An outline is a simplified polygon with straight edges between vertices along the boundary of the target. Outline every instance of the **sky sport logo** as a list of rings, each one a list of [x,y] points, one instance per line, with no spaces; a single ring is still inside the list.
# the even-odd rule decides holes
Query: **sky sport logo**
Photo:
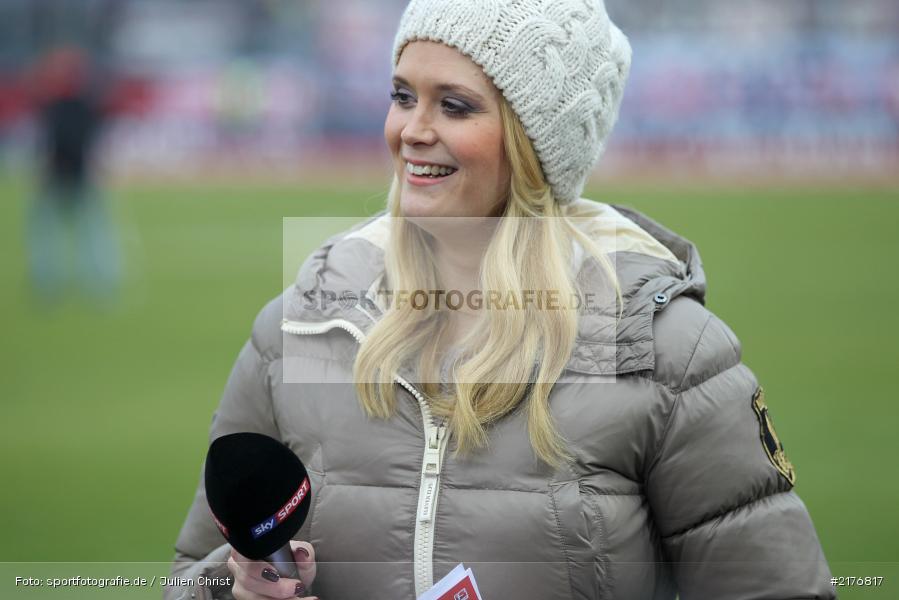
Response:
[[[305,478],[296,492],[287,502],[286,504],[273,515],[261,523],[251,528],[251,532],[254,539],[257,539],[263,535],[273,530],[275,527],[288,518],[295,510],[309,491],[309,479]]]

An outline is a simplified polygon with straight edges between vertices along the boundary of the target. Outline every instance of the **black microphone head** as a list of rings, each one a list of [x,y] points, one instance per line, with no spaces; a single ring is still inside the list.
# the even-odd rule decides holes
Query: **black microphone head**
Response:
[[[222,436],[213,441],[208,451],[205,468],[205,483],[207,499],[216,524],[228,542],[241,554],[253,560],[261,560],[286,545],[300,529],[307,516],[311,501],[311,488],[305,467],[297,456],[284,444],[266,435],[244,432]]]

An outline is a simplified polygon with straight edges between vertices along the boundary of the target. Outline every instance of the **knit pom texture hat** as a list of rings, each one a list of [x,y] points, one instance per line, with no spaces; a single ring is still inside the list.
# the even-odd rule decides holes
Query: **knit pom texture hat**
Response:
[[[598,162],[617,117],[631,62],[631,47],[626,37],[609,19],[602,0],[411,0],[403,13],[394,43],[392,64],[395,69],[407,43],[417,40],[438,41],[455,48],[478,64],[504,96],[519,118],[536,151],[545,176],[557,201],[563,205],[580,197],[589,174]]]

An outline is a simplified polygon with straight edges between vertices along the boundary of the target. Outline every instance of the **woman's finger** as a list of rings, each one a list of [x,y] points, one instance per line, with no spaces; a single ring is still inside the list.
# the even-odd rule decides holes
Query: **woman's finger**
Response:
[[[237,599],[237,592],[245,597],[237,600],[280,599],[303,597],[306,593],[306,585],[300,580],[289,578],[281,578],[274,567],[266,561],[256,561],[249,559],[232,549],[232,554],[228,562],[228,567],[234,575],[235,582],[232,591]]]
[[[247,589],[237,582],[236,581],[232,589],[232,594],[235,600],[273,600],[273,598],[281,598],[279,597],[272,597],[258,594]],[[316,597],[303,597],[298,600],[320,600]],[[290,598],[298,598],[295,596],[290,596]]]
[[[291,541],[290,543],[298,569],[299,575],[301,580],[307,587],[311,586],[316,576],[317,571],[315,557],[315,552],[313,547],[309,542],[301,541]]]

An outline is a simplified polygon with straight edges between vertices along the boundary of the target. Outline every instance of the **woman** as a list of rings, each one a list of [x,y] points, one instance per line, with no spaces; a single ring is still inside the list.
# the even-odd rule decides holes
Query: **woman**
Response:
[[[395,40],[393,101],[384,127],[396,172],[386,212],[326,241],[302,266],[296,284],[262,310],[232,372],[209,437],[252,430],[281,439],[301,457],[312,478],[313,506],[295,545],[301,580],[279,579],[267,564],[242,557],[222,542],[207,508],[202,483],[180,535],[173,574],[187,578],[233,574],[235,599],[319,596],[328,600],[416,598],[460,561],[472,568],[484,598],[738,598],[833,597],[828,568],[806,508],[792,489],[795,475],[768,420],[762,387],[740,358],[740,344],[729,328],[704,307],[705,280],[697,250],[691,243],[635,211],[579,198],[614,122],[630,63],[630,47],[598,1],[411,0]],[[170,598],[218,595],[202,585],[167,590]]]

